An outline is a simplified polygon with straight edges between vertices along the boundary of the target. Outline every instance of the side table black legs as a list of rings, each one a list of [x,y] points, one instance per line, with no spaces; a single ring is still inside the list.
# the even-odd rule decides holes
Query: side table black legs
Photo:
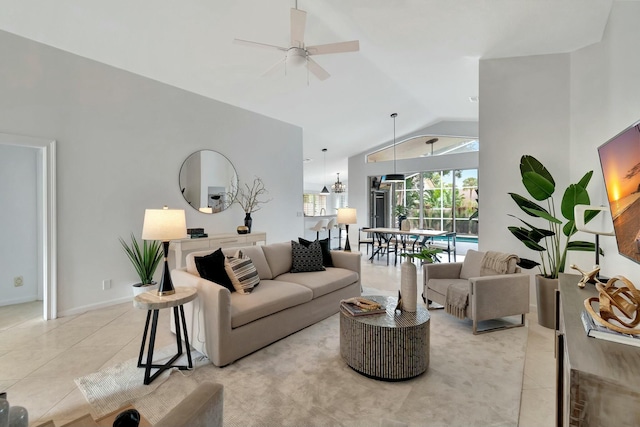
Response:
[[[173,295],[159,295],[153,290],[136,295],[133,302],[134,307],[147,310],[147,315],[137,367],[145,367],[144,384],[148,385],[164,371],[174,367],[181,370],[192,369],[193,367],[183,305],[192,301],[197,298],[197,289],[190,287],[176,287]],[[154,364],[153,359],[159,311],[165,308],[173,308],[175,326],[177,353],[167,362],[163,364]],[[184,334],[184,339],[188,361],[188,365],[174,365],[175,361],[183,354],[182,343],[182,334]],[[151,329],[148,344],[146,363],[142,363],[149,330],[150,319],[151,321]],[[151,369],[158,370],[151,375]]]
[[[148,385],[164,371],[173,367],[183,370],[192,369],[193,366],[184,313],[184,309],[181,304],[180,306],[173,307],[175,323],[177,352],[170,360],[163,364],[153,364],[153,356],[155,343],[159,309],[148,310],[137,367],[145,367],[144,384]],[[174,365],[173,363],[183,354],[182,343],[182,333],[184,333],[184,338],[188,363],[188,365]],[[146,363],[142,363],[145,347],[147,343],[147,335],[149,331],[149,323],[152,316],[150,336],[148,343],[147,358]],[[151,369],[156,369],[158,370],[151,375]]]

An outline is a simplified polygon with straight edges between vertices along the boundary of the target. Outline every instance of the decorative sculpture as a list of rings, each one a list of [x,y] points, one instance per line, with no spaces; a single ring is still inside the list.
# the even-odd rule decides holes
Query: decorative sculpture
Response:
[[[589,271],[585,271],[580,268],[574,264],[571,264],[570,267],[578,271],[583,275],[582,279],[578,283],[579,288],[584,288],[587,283],[594,283],[599,282],[598,276],[600,269],[599,265],[594,265],[593,269]]]
[[[636,335],[640,333],[640,329],[634,329],[640,322],[640,292],[633,284],[633,283],[623,276],[614,276],[605,283],[597,282],[595,286],[599,293],[599,297],[593,297],[585,299],[584,304],[586,309],[595,321],[612,330],[620,333]],[[597,301],[600,307],[597,314],[593,307],[592,303]],[[622,282],[625,285],[620,287],[614,285],[618,282]],[[621,326],[611,323],[613,321],[617,322]],[[622,316],[617,314],[614,309],[620,312]]]

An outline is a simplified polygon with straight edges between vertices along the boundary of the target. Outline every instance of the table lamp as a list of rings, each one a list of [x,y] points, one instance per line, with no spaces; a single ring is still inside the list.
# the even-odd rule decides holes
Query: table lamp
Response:
[[[346,236],[345,251],[351,251],[349,240],[349,225],[358,223],[357,222],[356,208],[339,208],[337,215],[337,223],[345,225],[346,232]]]
[[[168,209],[166,206],[162,209],[146,209],[145,213],[142,234],[142,240],[158,240],[163,242],[164,258],[164,269],[158,292],[159,296],[175,294],[168,265],[168,253],[170,240],[181,239],[187,237],[185,211],[180,209]]]

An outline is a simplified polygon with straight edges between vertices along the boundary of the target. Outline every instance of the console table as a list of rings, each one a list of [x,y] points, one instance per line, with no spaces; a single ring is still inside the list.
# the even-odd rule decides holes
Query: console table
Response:
[[[573,427],[602,426],[640,426],[640,348],[632,346],[589,337],[585,333],[580,317],[584,300],[597,295],[597,291],[593,285],[588,285],[582,290],[576,285],[582,276],[561,273],[559,283],[559,302],[556,315],[559,321],[556,356],[557,370],[557,426]]]
[[[254,232],[247,234],[228,233],[210,234],[205,238],[190,238],[170,241],[169,250],[175,252],[175,268],[181,268],[184,264],[187,253],[200,250],[257,245],[262,244],[266,244],[266,232]]]

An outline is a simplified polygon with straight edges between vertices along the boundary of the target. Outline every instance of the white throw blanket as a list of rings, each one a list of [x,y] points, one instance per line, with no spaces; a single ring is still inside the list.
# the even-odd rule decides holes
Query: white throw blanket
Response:
[[[516,259],[516,263],[520,261],[516,255],[493,251],[487,251],[483,257],[482,262],[480,275],[483,276],[501,274],[507,274],[509,271],[509,264],[512,259]]]
[[[455,283],[448,286],[446,296],[445,312],[455,316],[460,319],[466,319],[466,310],[468,305],[469,291],[469,283]]]

